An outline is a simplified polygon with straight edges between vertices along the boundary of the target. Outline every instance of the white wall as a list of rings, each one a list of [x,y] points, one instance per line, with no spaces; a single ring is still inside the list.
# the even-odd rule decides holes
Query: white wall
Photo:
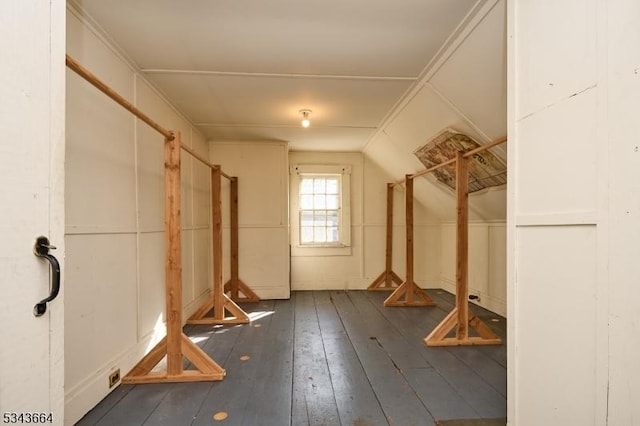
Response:
[[[634,0],[610,1],[606,0],[541,2],[512,0],[509,9],[510,43],[509,173],[508,260],[509,335],[508,411],[510,424],[519,425],[634,425],[640,417],[640,368],[636,360],[640,349],[640,303],[638,285],[640,277],[640,221],[639,149],[640,123],[636,116],[640,105],[640,4]]]
[[[290,292],[289,277],[289,251],[287,146],[285,142],[258,141],[248,142],[216,141],[210,143],[210,161],[214,164],[220,164],[227,175],[238,177],[238,192],[239,252],[238,256],[239,278],[253,290],[261,299],[288,299]],[[230,277],[229,222],[230,205],[229,200],[229,181],[223,178],[222,208],[223,216],[223,278],[225,283]]]
[[[472,302],[501,315],[506,316],[507,309],[506,290],[506,223],[499,221],[494,222],[470,222],[469,227],[469,294],[479,296],[479,300]],[[441,227],[441,235],[439,249],[441,253],[441,280],[443,288],[455,294],[456,288],[456,223],[443,223]]]
[[[66,425],[75,422],[108,393],[108,374],[118,368],[124,376],[165,333],[163,145],[163,137],[135,118],[72,72],[67,70],[66,235],[67,255],[65,329],[65,363]],[[95,31],[72,9],[67,10],[67,51],[70,55],[164,127],[181,132],[183,142],[208,157],[208,143]],[[182,158],[183,298],[185,318],[205,301],[210,280],[209,191],[209,169],[184,154]]]
[[[351,181],[351,250],[349,255],[317,255],[317,248],[313,254],[294,254],[291,259],[291,281],[293,290],[328,289],[365,289],[385,268],[386,184],[394,180],[379,167],[360,153],[338,153],[292,152],[288,155],[290,164],[347,164],[352,166]],[[439,287],[439,226],[420,205],[416,203],[414,212],[415,252],[415,281],[422,287]],[[394,243],[393,270],[403,278],[405,273],[404,191],[397,186],[394,195]],[[292,187],[289,197],[297,197]]]

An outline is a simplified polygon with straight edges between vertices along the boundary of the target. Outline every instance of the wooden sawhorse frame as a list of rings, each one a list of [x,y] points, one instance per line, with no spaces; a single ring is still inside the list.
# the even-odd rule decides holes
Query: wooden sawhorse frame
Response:
[[[385,270],[368,286],[367,290],[372,291],[388,291],[395,290],[404,281],[392,270],[393,248],[393,214],[394,183],[387,183],[386,218],[386,239],[385,262]]]
[[[384,307],[414,306],[412,307],[427,306],[434,306],[436,305],[432,298],[414,282],[414,242],[413,221],[414,217],[413,210],[413,179],[410,175],[406,175],[405,184],[405,200],[406,206],[405,211],[406,221],[406,279],[384,302]]]

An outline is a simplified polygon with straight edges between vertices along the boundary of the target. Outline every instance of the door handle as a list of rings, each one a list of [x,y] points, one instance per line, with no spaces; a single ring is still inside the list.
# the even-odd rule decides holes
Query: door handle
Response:
[[[59,293],[60,287],[60,266],[58,260],[53,255],[49,254],[49,251],[57,247],[50,245],[49,238],[41,236],[36,239],[34,247],[34,254],[39,257],[46,259],[50,263],[52,274],[50,295],[35,305],[33,309],[33,312],[36,317],[42,316],[46,311],[47,307],[47,303],[55,299]]]

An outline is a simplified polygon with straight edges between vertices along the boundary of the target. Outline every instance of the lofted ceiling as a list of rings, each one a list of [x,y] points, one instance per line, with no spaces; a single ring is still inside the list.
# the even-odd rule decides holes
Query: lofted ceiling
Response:
[[[273,140],[286,141],[291,150],[312,151],[362,152],[396,181],[424,167],[413,153],[446,128],[466,134],[481,144],[506,136],[506,0],[325,0],[321,1],[263,0],[67,0],[70,4],[102,33],[211,141]],[[416,182],[415,196],[437,220],[454,220],[455,202],[452,191],[429,174]],[[483,220],[505,220],[506,194],[504,186],[470,194],[471,218]],[[311,126],[305,129],[300,126],[300,109],[311,109]],[[505,145],[491,149],[494,154],[506,160]]]
[[[108,35],[130,60],[211,140],[284,140],[294,150],[362,151],[394,107],[417,82],[441,50],[474,16],[487,0],[311,0],[307,1],[279,0],[135,0],[72,0],[80,10]],[[311,128],[300,128],[300,109],[311,109]]]

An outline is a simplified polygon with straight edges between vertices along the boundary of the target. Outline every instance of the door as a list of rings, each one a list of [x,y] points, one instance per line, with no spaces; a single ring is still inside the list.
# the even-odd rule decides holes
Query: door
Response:
[[[37,318],[34,314],[34,306],[50,294],[51,268],[49,262],[34,255],[33,248],[37,236],[46,236],[57,249],[50,252],[60,260],[63,272],[64,244],[64,87],[65,2],[61,0],[6,0],[0,2],[0,50],[3,59],[0,69],[0,218],[0,424],[44,423],[62,425],[64,400],[63,381],[64,376],[63,307],[62,294],[48,304],[46,312]]]

